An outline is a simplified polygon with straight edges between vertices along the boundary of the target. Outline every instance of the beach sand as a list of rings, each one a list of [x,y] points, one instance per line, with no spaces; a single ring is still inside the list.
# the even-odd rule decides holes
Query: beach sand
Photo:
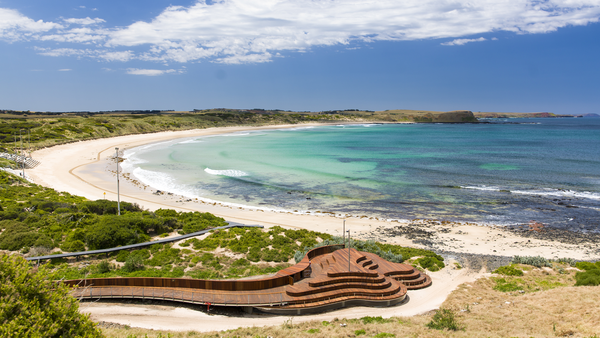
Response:
[[[600,260],[600,246],[592,241],[572,243],[558,241],[550,236],[524,237],[516,233],[492,225],[440,222],[430,220],[408,221],[391,221],[374,218],[367,215],[358,215],[346,218],[346,227],[351,230],[353,238],[374,239],[382,242],[436,250],[450,257],[468,254],[511,257],[515,255],[554,258],[568,257],[583,260]],[[117,201],[115,147],[123,150],[147,144],[179,138],[194,137],[263,129],[295,128],[309,124],[263,127],[233,127],[134,135],[72,143],[39,150],[33,153],[33,158],[42,163],[26,173],[35,183],[95,200],[104,198]],[[183,211],[210,212],[227,220],[240,223],[301,228],[338,235],[342,234],[342,215],[320,214],[297,214],[227,206],[217,203],[205,203],[174,195],[156,195],[153,188],[144,186],[125,173],[120,178],[120,191],[121,201],[136,203],[145,209],[153,210],[167,208]],[[225,329],[242,326],[282,324],[284,318],[272,317],[268,320],[251,316],[238,319],[233,322],[189,310],[175,308],[163,311],[154,311],[152,307],[143,305],[87,304],[81,311],[91,312],[93,320],[111,321],[140,327],[184,330],[190,329],[206,331],[204,324],[214,329]],[[387,309],[355,307],[320,315],[317,318],[352,317],[370,315],[412,315],[429,311],[438,307],[450,292],[460,284],[482,276],[485,271],[466,269],[457,270],[450,266],[443,270],[432,274],[433,286],[424,290],[409,292],[410,300],[407,304]],[[164,320],[164,326],[154,317],[169,318]],[[302,320],[308,320],[312,316],[302,316]],[[188,318],[188,324],[182,319],[175,318]]]

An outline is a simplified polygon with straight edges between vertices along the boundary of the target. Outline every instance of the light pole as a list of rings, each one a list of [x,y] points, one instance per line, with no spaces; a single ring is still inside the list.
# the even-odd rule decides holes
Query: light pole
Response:
[[[343,221],[343,233],[342,231],[343,235],[343,242],[344,246],[346,246],[345,243],[346,245],[345,240],[345,218]]]
[[[351,271],[350,256],[350,230],[347,230],[348,236],[348,269],[349,273]]]
[[[118,214],[120,217],[120,196],[119,177],[119,153],[118,155],[119,148],[117,147],[115,147],[116,153],[116,157],[117,175],[117,194],[118,210]]]
[[[23,152],[23,147],[22,132],[22,128],[20,131],[21,153],[22,167],[22,176],[24,180],[25,178],[25,158]]]

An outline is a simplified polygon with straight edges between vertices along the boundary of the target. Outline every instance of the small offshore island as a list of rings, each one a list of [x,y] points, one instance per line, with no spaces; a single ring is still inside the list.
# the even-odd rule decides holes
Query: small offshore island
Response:
[[[570,231],[527,220],[519,228],[428,218],[402,220],[321,212],[305,214],[263,210],[195,200],[166,191],[158,192],[127,174],[119,173],[120,186],[117,190],[115,165],[123,162],[122,150],[176,139],[305,126],[382,123],[480,123],[479,119],[510,118],[570,118],[574,116],[545,113],[486,113],[466,111],[441,112],[409,110],[361,111],[353,109],[316,112],[298,112],[256,109],[213,109],[185,111],[41,112],[0,110],[0,215],[0,276],[12,294],[21,287],[6,271],[19,271],[51,289],[57,279],[80,287],[71,293],[91,300],[76,301],[63,283],[58,289],[69,303],[96,323],[96,327],[85,317],[66,324],[73,332],[120,337],[143,336],[155,337],[214,336],[361,336],[493,336],[569,336],[592,337],[599,334],[600,234],[596,231]],[[255,304],[266,313],[277,313],[266,295],[256,287],[239,299],[230,285],[253,285],[273,280],[281,281],[289,291],[277,293],[285,317],[249,311],[242,304]],[[205,285],[222,285],[211,296],[227,293],[232,301],[195,300],[175,287],[168,296],[160,286]],[[303,307],[301,295],[324,307],[316,314],[291,317]],[[311,281],[309,260],[316,251],[321,251],[312,270],[324,274]],[[220,229],[228,224],[257,226],[253,227]],[[350,265],[361,274],[348,274],[344,269]],[[367,301],[355,297],[364,287]],[[268,301],[252,303],[250,296]],[[346,229],[351,229],[352,240],[347,239]],[[140,245],[122,251],[124,245]],[[346,297],[342,303],[330,297]],[[392,289],[384,296],[378,291]]]

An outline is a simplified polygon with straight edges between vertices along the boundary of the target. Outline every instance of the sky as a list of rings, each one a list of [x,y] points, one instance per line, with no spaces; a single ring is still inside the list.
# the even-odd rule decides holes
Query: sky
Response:
[[[126,0],[0,0],[0,109],[43,111],[95,111],[129,109],[189,110],[215,108],[254,108],[311,111],[343,109],[380,110],[392,109],[461,110],[496,112],[551,112],[561,114],[600,113],[600,0],[480,0],[476,1],[388,0]]]

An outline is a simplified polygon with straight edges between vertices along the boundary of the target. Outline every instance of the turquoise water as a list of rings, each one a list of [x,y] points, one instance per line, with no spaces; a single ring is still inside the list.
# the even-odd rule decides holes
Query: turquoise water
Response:
[[[179,140],[133,149],[125,153],[124,169],[130,171],[143,182],[158,189],[188,196],[250,206],[304,212],[308,210],[346,214],[375,216],[390,219],[430,218],[508,224],[526,223],[533,219],[556,227],[594,230],[600,228],[600,119],[588,118],[564,119],[515,119],[483,124],[412,124],[327,126],[286,130],[261,131]]]

